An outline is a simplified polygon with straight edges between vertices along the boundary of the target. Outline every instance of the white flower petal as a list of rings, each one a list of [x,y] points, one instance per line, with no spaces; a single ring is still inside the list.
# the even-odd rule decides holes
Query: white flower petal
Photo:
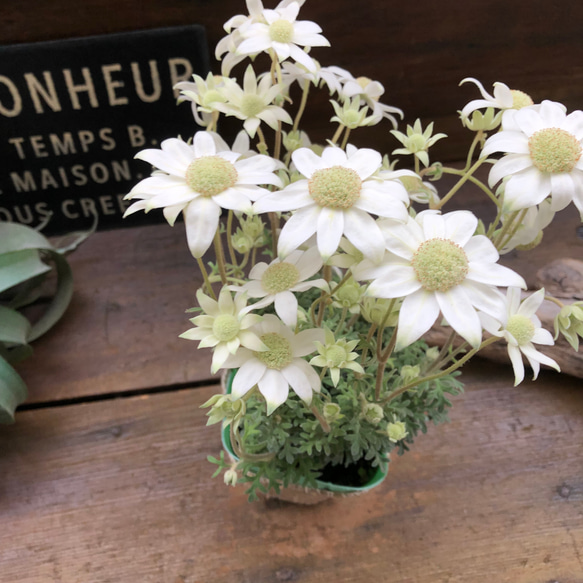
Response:
[[[317,245],[321,256],[325,261],[331,257],[337,250],[345,227],[344,212],[324,207],[319,212],[316,226],[317,234]]]
[[[482,327],[478,316],[465,290],[462,286],[457,286],[446,292],[435,292],[436,299],[443,315],[451,327],[473,347],[476,348],[481,344],[482,336]]]
[[[494,135],[487,139],[481,154],[482,157],[489,155],[495,152],[499,152],[519,154],[528,154],[529,150],[528,141],[524,134],[518,131],[503,131]]]
[[[294,392],[308,405],[312,402],[312,388],[308,379],[301,368],[297,366],[297,360],[281,370],[281,374],[289,384]]]
[[[373,262],[378,263],[383,259],[385,246],[385,242],[383,234],[376,222],[365,212],[353,207],[344,213],[344,233],[347,239],[366,257],[370,258]]]
[[[301,357],[306,356],[312,353],[316,350],[316,343],[325,343],[325,337],[324,330],[319,328],[313,328],[300,332],[292,338],[292,348],[294,357]]]
[[[272,414],[274,410],[286,401],[289,393],[289,385],[287,381],[280,372],[272,369],[266,369],[266,370],[262,378],[257,382],[259,390],[266,400],[268,416]]]
[[[489,182],[490,186],[493,186],[505,177],[519,172],[533,165],[529,154],[511,154],[504,157],[495,163],[490,171],[489,178]]]
[[[188,246],[192,255],[196,258],[202,257],[211,244],[218,226],[221,209],[213,200],[205,197],[199,197],[188,204],[184,211],[184,216]]]
[[[275,299],[274,304],[276,313],[286,325],[295,328],[297,321],[298,302],[295,296],[292,292],[286,290],[275,295]]]
[[[207,156],[214,156],[216,153],[216,147],[215,142],[211,134],[204,131],[200,131],[195,134],[193,141],[193,147],[196,158]]]
[[[526,208],[532,207],[542,202],[551,193],[551,183],[549,175],[544,175],[534,167],[532,167],[512,176],[505,184],[504,201],[504,209],[508,212],[519,210]]]
[[[318,218],[321,210],[319,206],[313,205],[299,210],[290,217],[283,227],[278,240],[278,254],[281,259],[285,258],[291,252],[296,249],[316,232],[318,223]]]
[[[265,365],[255,358],[251,358],[241,365],[234,378],[232,383],[231,390],[233,397],[237,399],[242,397],[257,384],[266,371]]]
[[[405,297],[399,315],[399,320],[395,350],[399,350],[411,344],[420,338],[423,334],[429,330],[439,315],[440,309],[434,294],[421,289]]]
[[[315,171],[326,167],[322,159],[318,156],[309,148],[300,148],[292,153],[292,160],[298,171],[304,176],[309,179]]]
[[[373,175],[380,167],[382,163],[382,157],[380,153],[374,150],[366,148],[361,148],[348,158],[345,164],[345,166],[354,170],[363,181]]]
[[[416,276],[412,267],[401,265],[386,265],[382,278],[376,279],[371,283],[367,289],[367,295],[374,297],[389,299],[403,297],[415,292],[422,287]]]
[[[522,353],[518,347],[508,344],[507,350],[512,364],[515,376],[515,380],[514,387],[521,383],[524,379],[524,365],[522,357]]]

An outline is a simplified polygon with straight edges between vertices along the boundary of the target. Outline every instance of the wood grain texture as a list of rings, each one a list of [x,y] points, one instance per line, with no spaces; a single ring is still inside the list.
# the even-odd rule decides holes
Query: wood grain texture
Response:
[[[583,18],[583,3],[573,2],[478,0],[466,3],[449,0],[438,2],[391,2],[376,0],[355,5],[353,0],[318,1],[310,0],[302,7],[301,18],[319,22],[333,49],[314,49],[313,54],[323,65],[338,64],[358,76],[362,74],[385,84],[387,102],[404,110],[409,123],[418,118],[436,121],[436,131],[446,132],[453,139],[440,142],[435,148],[437,159],[460,160],[470,138],[461,127],[456,114],[470,99],[479,98],[477,88],[468,85],[458,89],[458,83],[467,76],[477,77],[490,89],[494,81],[502,81],[533,96],[536,102],[546,98],[564,102],[571,110],[583,105],[583,38],[580,33],[580,23]],[[246,12],[244,0],[87,0],[82,3],[71,0],[54,0],[40,3],[34,0],[4,0],[0,5],[0,37],[5,44],[56,39],[194,23],[206,26],[211,51],[224,33],[221,25],[232,15]],[[322,93],[306,122],[316,140],[330,138],[329,121],[332,114],[327,95]],[[354,137],[357,142],[385,150],[397,147],[397,142],[388,135],[388,125],[382,124]],[[272,7],[277,3],[266,1],[266,6]]]
[[[2,580],[12,583],[106,583],[122,581],[126,583],[272,583],[282,581],[310,583],[383,581],[389,583],[538,583],[550,581],[573,583],[583,581],[583,488],[581,461],[583,454],[583,395],[576,380],[544,373],[540,382],[511,389],[511,369],[477,362],[466,372],[467,394],[456,398],[450,424],[430,429],[430,434],[420,437],[410,453],[393,461],[387,481],[373,494],[347,500],[334,500],[310,509],[276,502],[249,504],[243,492],[211,479],[212,468],[204,458],[220,451],[219,429],[204,427],[204,413],[198,407],[217,387],[23,412],[14,426],[3,428],[0,437],[0,569]]]
[[[178,338],[180,334],[192,326],[185,311],[196,304],[195,293],[201,284],[196,263],[188,251],[185,240],[184,225],[178,224],[173,228],[163,225],[96,233],[70,257],[75,283],[74,297],[66,314],[54,329],[34,344],[34,356],[17,366],[29,389],[29,402],[48,401],[191,382],[210,378],[210,352],[196,350],[197,343]]]

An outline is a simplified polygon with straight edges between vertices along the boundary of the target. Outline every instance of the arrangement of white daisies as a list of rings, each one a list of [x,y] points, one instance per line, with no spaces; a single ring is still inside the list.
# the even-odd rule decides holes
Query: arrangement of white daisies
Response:
[[[403,377],[402,390],[412,390],[428,379],[454,371],[489,343],[505,342],[518,384],[525,377],[524,356],[536,378],[541,364],[558,369],[557,364],[537,348],[553,344],[553,335],[543,328],[535,312],[545,299],[559,303],[561,310],[556,329],[578,343],[583,312],[580,306],[564,306],[541,290],[529,296],[523,277],[498,263],[500,254],[536,245],[556,212],[573,203],[583,216],[583,113],[548,100],[536,105],[528,95],[496,82],[491,96],[475,78],[462,80],[476,85],[482,96],[460,109],[461,122],[475,135],[464,170],[449,168],[430,161],[430,148],[446,135],[433,133],[433,123],[424,128],[419,120],[402,132],[396,129],[401,110],[380,102],[385,90],[381,83],[314,60],[310,48],[330,46],[317,23],[297,19],[304,0],[283,0],[273,9],[265,8],[260,0],[246,0],[248,13],[235,16],[225,24],[226,35],[218,44],[216,54],[222,61],[222,74],[180,83],[181,100],[190,103],[195,120],[202,128],[189,141],[170,137],[157,149],[146,149],[136,156],[155,168],[151,176],[138,183],[126,197],[134,201],[125,214],[161,208],[171,226],[182,214],[188,247],[200,268],[204,284],[198,293],[198,313],[183,336],[213,351],[212,372],[234,369],[231,400],[244,400],[252,391],[265,399],[267,416],[285,403],[292,391],[320,418],[313,400],[326,378],[336,387],[346,371],[359,376],[372,357],[376,362],[376,400],[385,403],[388,397],[383,383],[393,355],[422,338],[434,325],[449,328],[449,339],[427,366],[411,367]],[[388,122],[398,147],[391,154],[412,156],[408,169],[400,170],[381,152],[352,145],[350,135],[359,128]],[[313,89],[328,91],[331,103],[331,132],[325,144],[313,144],[301,123]],[[446,212],[445,206],[470,177],[497,209],[495,221],[486,226],[469,210]],[[242,130],[230,148],[216,131],[220,116],[232,116],[242,121]],[[362,341],[346,340],[346,330],[365,320],[367,335]],[[459,182],[448,192],[438,191],[442,173],[456,174]],[[474,173],[482,165],[491,165],[488,184],[481,182]],[[265,63],[267,71],[257,72],[258,63]]]

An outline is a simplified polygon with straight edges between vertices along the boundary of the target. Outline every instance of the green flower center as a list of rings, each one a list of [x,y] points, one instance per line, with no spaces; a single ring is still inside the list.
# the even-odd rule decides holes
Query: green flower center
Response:
[[[406,146],[409,151],[414,153],[422,151],[426,148],[427,141],[425,137],[421,134],[416,133],[408,137],[405,141]]]
[[[238,177],[235,167],[228,161],[218,156],[205,156],[195,160],[187,167],[185,179],[188,186],[193,190],[207,197],[210,197],[222,192],[236,184]]]
[[[284,43],[288,43],[292,42],[294,31],[293,25],[290,21],[283,19],[279,19],[272,23],[269,27],[269,34],[272,41],[277,42]]]
[[[535,332],[535,327],[531,320],[527,317],[519,314],[515,314],[509,318],[506,328],[507,331],[515,338],[519,345],[523,345],[531,341]]]
[[[283,262],[273,264],[268,267],[261,278],[263,288],[270,294],[275,294],[289,289],[296,284],[299,278],[299,270],[292,264]]]
[[[521,109],[521,108],[533,105],[534,103],[531,97],[527,94],[519,90],[511,90],[511,94],[513,99],[512,109]]]
[[[202,105],[207,107],[217,102],[225,102],[226,99],[218,90],[212,89],[204,93],[202,97]]]
[[[464,250],[452,241],[445,239],[435,238],[424,242],[418,249],[412,258],[412,265],[418,280],[425,290],[445,292],[462,283],[468,272],[468,260]]]
[[[351,284],[346,284],[341,287],[337,292],[335,292],[333,297],[345,307],[351,307],[359,303],[362,292],[361,286],[355,283]]]
[[[337,345],[333,345],[326,348],[325,353],[327,361],[327,365],[330,367],[340,367],[346,360],[348,356],[346,349]]]
[[[265,104],[263,100],[260,96],[253,94],[247,94],[243,96],[240,108],[241,112],[246,118],[250,118],[254,117],[258,114],[265,109]]]
[[[281,370],[290,364],[293,358],[291,345],[288,340],[279,334],[275,333],[268,333],[261,336],[261,341],[268,347],[268,351],[254,352],[255,357],[263,363],[268,368],[277,370]]]
[[[547,128],[535,132],[529,139],[528,144],[531,158],[535,167],[543,173],[558,174],[571,172],[581,157],[582,150],[581,145],[577,139],[570,133],[565,130],[557,128]]]
[[[222,342],[228,342],[236,338],[240,330],[239,320],[234,316],[227,314],[221,314],[214,318],[212,330],[215,337]]]
[[[308,183],[310,195],[318,205],[335,209],[347,209],[353,206],[354,202],[359,198],[362,184],[360,177],[354,170],[341,166],[334,166],[330,168],[318,170],[314,172]]]

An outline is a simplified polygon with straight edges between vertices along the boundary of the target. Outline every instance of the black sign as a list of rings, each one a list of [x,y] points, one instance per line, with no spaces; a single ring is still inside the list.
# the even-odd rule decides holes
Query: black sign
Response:
[[[161,214],[153,212],[145,217],[143,212],[122,221],[123,212],[130,202],[122,199],[136,183],[150,173],[147,163],[133,159],[138,150],[158,146],[163,139],[180,135],[185,139],[191,137],[197,129],[188,103],[177,106],[174,83],[190,79],[194,73],[205,77],[210,67],[204,29],[195,25],[57,41],[0,47],[0,221],[13,221],[35,226],[51,217],[43,233],[53,234],[88,228],[97,213],[100,229],[127,226],[160,220]]]

